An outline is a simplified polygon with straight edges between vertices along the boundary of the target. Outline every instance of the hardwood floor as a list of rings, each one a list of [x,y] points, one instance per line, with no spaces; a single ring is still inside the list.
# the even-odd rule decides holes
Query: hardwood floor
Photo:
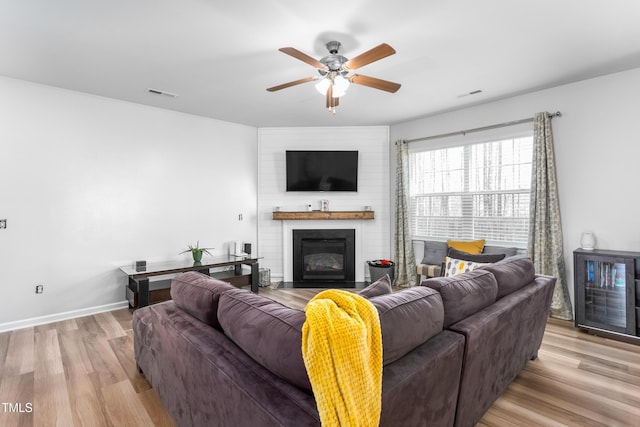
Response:
[[[131,326],[131,311],[124,309],[0,334],[0,426],[170,426],[175,425],[145,378],[137,372],[133,355],[133,340]],[[573,328],[570,322],[549,320],[538,359],[530,363],[488,411],[478,425],[485,426],[635,426],[640,425],[640,346],[588,335]],[[275,289],[261,288],[259,293],[293,307],[302,308],[319,289]]]
[[[175,425],[146,380],[138,373],[133,356],[133,339],[131,327],[131,311],[124,309],[0,334],[0,426],[170,426]]]

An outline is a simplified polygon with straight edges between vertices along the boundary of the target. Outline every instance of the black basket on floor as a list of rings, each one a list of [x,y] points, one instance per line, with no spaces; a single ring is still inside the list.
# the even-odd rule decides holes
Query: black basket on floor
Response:
[[[384,260],[376,260],[372,261],[366,261],[369,267],[370,279],[371,283],[372,283],[380,279],[386,275],[390,276],[391,281],[392,285],[394,280],[395,264],[393,261],[387,261],[389,264],[383,263]]]

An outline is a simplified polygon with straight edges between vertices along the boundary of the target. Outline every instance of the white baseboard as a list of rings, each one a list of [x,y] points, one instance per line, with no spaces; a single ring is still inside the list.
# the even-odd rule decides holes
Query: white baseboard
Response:
[[[66,320],[120,309],[129,307],[128,301],[122,301],[120,302],[86,308],[49,315],[4,323],[0,324],[0,333],[40,325]]]

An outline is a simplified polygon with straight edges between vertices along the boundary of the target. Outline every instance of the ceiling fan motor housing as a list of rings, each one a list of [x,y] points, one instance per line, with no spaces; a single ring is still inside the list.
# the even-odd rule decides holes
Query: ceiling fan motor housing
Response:
[[[341,46],[341,43],[338,41],[331,41],[326,44],[327,51],[328,50],[331,54],[335,54],[340,50]]]
[[[349,59],[337,53],[341,47],[341,43],[337,41],[331,41],[326,44],[328,52],[329,50],[330,55],[326,56],[319,60],[319,62],[326,66],[329,71],[335,72],[342,71],[342,65]],[[323,75],[327,74],[326,73],[320,73]]]

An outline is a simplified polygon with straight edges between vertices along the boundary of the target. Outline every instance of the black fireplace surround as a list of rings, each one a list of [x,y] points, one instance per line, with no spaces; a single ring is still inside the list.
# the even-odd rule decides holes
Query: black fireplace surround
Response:
[[[355,229],[295,229],[293,233],[293,282],[306,285],[319,284],[323,282],[334,283],[355,282]]]

